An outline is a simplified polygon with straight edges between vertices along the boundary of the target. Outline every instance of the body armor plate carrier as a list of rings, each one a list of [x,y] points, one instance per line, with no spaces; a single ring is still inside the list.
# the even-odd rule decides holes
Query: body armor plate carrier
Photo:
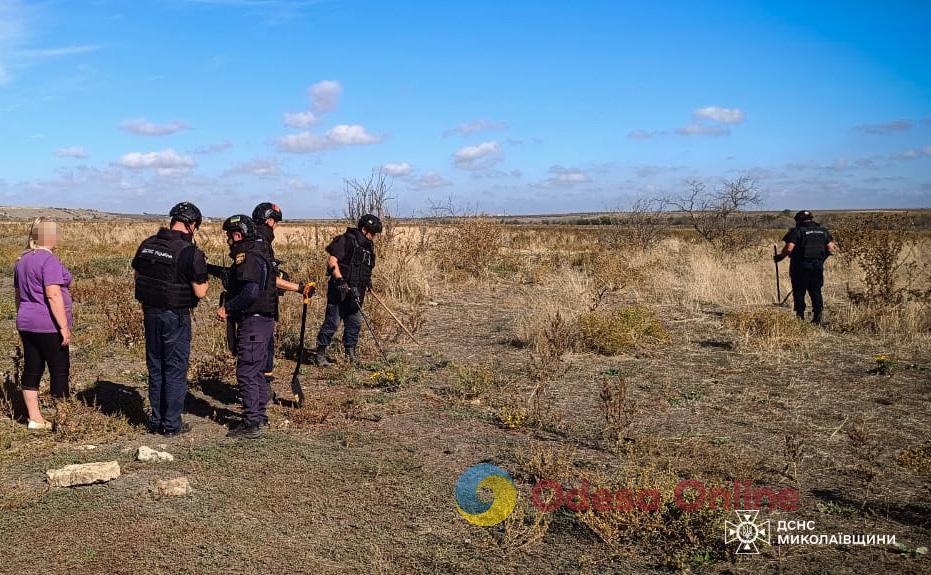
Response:
[[[145,305],[162,309],[196,308],[198,301],[189,282],[181,279],[178,261],[183,250],[193,247],[191,242],[175,235],[164,229],[142,242],[133,260],[133,266],[137,273],[135,283],[135,298]]]

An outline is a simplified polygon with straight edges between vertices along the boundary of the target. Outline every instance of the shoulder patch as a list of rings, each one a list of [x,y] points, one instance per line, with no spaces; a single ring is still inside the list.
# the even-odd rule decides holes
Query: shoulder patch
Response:
[[[245,261],[246,257],[246,253],[240,253],[235,256],[235,264],[239,265],[243,263]]]

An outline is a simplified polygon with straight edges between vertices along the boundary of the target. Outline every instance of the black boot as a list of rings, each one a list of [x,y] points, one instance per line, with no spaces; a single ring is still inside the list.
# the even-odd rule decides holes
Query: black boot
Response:
[[[314,362],[317,367],[329,367],[333,365],[326,356],[326,347],[318,346],[315,352],[314,358]]]
[[[819,310],[814,312],[812,321],[811,323],[815,325],[822,325],[822,312]]]
[[[254,439],[259,438],[262,434],[262,429],[258,423],[248,423],[243,421],[232,429],[227,434],[227,438],[241,439],[239,438]]]
[[[346,357],[350,364],[354,366],[357,365],[357,359],[354,346],[345,348]]]

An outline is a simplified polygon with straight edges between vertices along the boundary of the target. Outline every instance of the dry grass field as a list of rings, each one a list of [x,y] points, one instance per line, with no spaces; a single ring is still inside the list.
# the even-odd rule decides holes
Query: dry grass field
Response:
[[[469,218],[442,223],[402,222],[382,238],[374,288],[421,340],[415,346],[371,298],[365,306],[393,361],[383,366],[367,332],[361,337],[365,367],[303,368],[306,404],[297,409],[284,399],[270,408],[271,428],[261,440],[234,442],[223,437],[238,412],[232,359],[225,350],[224,328],[212,318],[219,285],[196,311],[186,418],[196,429],[172,440],[145,434],[146,380],[140,307],[133,298],[129,261],[139,241],[156,229],[152,222],[94,221],[66,223],[59,255],[74,273],[73,401],[46,407],[60,425],[53,435],[33,435],[15,421],[15,369],[9,355],[18,343],[10,272],[29,225],[23,221],[0,222],[0,361],[6,374],[0,429],[0,573],[651,573],[656,572],[829,574],[930,572],[931,559],[921,553],[931,536],[931,236],[910,230],[893,266],[891,292],[876,291],[870,253],[857,258],[857,243],[883,242],[881,233],[838,222],[842,254],[827,261],[825,327],[797,322],[789,308],[776,306],[772,248],[790,219],[757,231],[741,250],[721,253],[683,230],[663,230],[656,238],[625,237],[625,226],[524,225]],[[684,512],[671,504],[674,487],[685,478],[720,487],[738,481],[800,492],[798,510],[763,510],[764,519],[814,521],[816,534],[894,534],[898,545],[776,545],[761,544],[760,555],[739,555],[724,540],[725,524],[734,514],[720,509]],[[495,527],[475,527],[458,516],[453,491],[459,474],[482,461],[509,471],[519,492],[516,511]],[[664,504],[657,512],[539,511],[530,492],[540,479],[575,486],[660,490]],[[276,251],[293,278],[324,281],[324,247],[340,226],[304,223],[280,227]],[[108,484],[66,489],[47,487],[44,472],[68,463],[119,460],[124,475]],[[300,300],[290,293],[282,299],[274,389],[286,399],[298,339]],[[220,225],[211,222],[197,237],[213,263],[228,262]],[[154,483],[184,475],[194,488],[188,497],[159,497]],[[163,446],[176,460],[162,465],[135,462],[139,445]],[[314,298],[308,341],[322,320],[323,298]],[[786,261],[782,266],[783,296],[789,284]]]

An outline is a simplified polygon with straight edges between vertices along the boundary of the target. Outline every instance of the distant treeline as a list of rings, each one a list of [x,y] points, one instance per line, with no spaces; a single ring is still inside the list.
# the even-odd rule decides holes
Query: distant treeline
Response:
[[[511,225],[607,226],[616,225],[623,225],[641,216],[640,214],[625,212],[599,214],[543,217],[523,217],[497,218],[500,224]],[[829,211],[815,212],[816,220],[829,227],[833,221],[849,217],[869,218],[871,214],[892,212],[899,213],[908,213],[915,229],[931,230],[931,209],[917,209],[913,210]],[[742,218],[753,227],[764,229],[792,227],[794,212],[788,209],[780,212],[742,212],[734,216]],[[690,228],[690,222],[687,216],[679,212],[653,212],[653,216],[657,217],[663,226]]]

